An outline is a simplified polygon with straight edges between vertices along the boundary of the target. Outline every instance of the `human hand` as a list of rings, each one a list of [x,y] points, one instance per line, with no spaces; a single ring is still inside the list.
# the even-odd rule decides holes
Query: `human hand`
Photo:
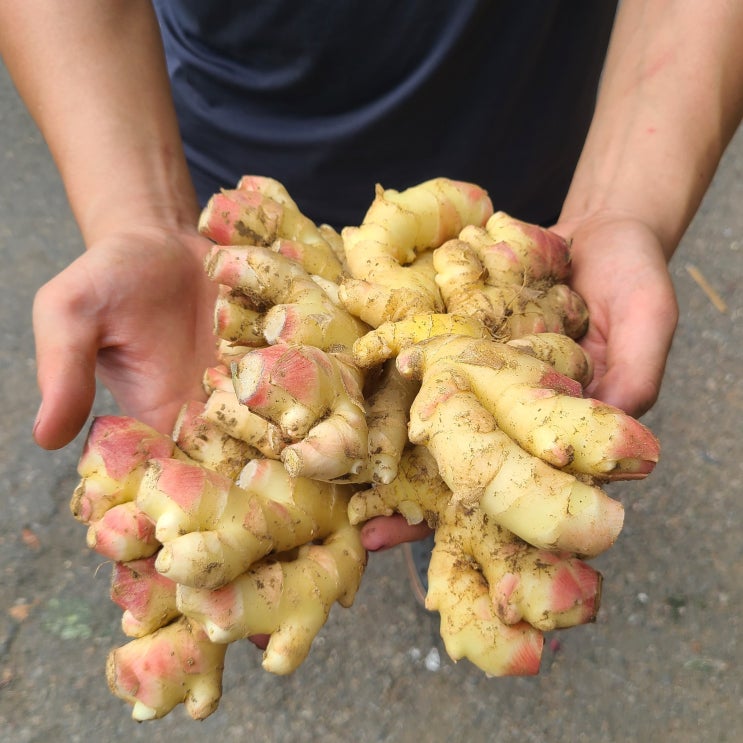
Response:
[[[203,259],[210,244],[194,230],[175,231],[158,228],[137,228],[102,238],[36,293],[33,316],[36,341],[37,377],[43,401],[34,427],[34,437],[42,448],[55,449],[67,445],[83,427],[94,401],[96,375],[112,394],[122,411],[168,434],[184,401],[203,397],[201,382],[204,368],[215,363],[215,345],[212,327],[212,313],[216,289],[203,272]]]
[[[552,229],[572,241],[572,287],[586,302],[589,312],[589,330],[580,343],[594,362],[594,377],[585,394],[615,406],[638,418],[653,406],[658,396],[668,354],[678,318],[678,307],[663,248],[657,237],[646,225],[625,215],[606,213],[588,219],[559,222]]]

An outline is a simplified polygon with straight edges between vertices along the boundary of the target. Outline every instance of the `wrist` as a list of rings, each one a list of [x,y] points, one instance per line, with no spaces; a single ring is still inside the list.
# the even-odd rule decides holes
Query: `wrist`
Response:
[[[199,214],[198,202],[183,156],[165,146],[154,147],[134,145],[122,157],[113,151],[105,162],[88,168],[84,176],[62,173],[71,207],[86,245],[90,245],[108,234],[130,231],[139,227],[150,227],[167,229],[172,231],[195,230]]]
[[[587,244],[589,250],[595,250],[597,243],[592,237],[599,234],[605,237],[600,241],[603,246],[613,250],[620,247],[624,240],[629,239],[633,242],[653,247],[653,252],[657,253],[659,259],[667,263],[673,251],[665,246],[662,235],[655,224],[633,210],[588,205],[584,210],[575,209],[566,204],[558,222],[553,229],[572,243],[571,250],[574,256]],[[606,235],[613,236],[607,242]]]
[[[602,151],[602,157],[593,157],[589,150],[577,169],[560,216],[560,223],[581,224],[587,222],[604,223],[609,221],[630,222],[644,226],[655,238],[661,247],[666,260],[670,260],[693,217],[711,180],[718,158],[710,153],[704,153],[694,160],[691,156],[684,162],[677,162],[670,150],[676,147],[667,141],[657,146],[641,141],[634,145],[614,148],[607,142],[600,146],[593,145],[593,151]],[[668,153],[659,151],[664,145],[669,149]]]

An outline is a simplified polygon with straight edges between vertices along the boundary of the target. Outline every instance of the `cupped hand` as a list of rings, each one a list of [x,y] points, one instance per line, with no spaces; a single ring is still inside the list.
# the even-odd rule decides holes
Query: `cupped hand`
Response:
[[[216,361],[212,317],[216,288],[206,277],[202,261],[210,243],[192,230],[176,231],[158,228],[139,228],[102,238],[37,292],[32,315],[36,342],[37,375],[42,401],[34,428],[35,441],[44,448],[55,449],[67,445],[84,426],[94,401],[96,376],[110,390],[123,414],[130,415],[168,434],[184,401],[203,398],[201,382],[204,369]]]
[[[572,262],[572,287],[586,302],[589,312],[589,329],[581,343],[594,362],[594,377],[585,394],[615,406],[636,417],[646,413],[657,400],[667,359],[678,318],[678,306],[663,247],[651,229],[642,223],[625,215],[607,213],[569,222],[560,222],[552,229],[571,240]]]

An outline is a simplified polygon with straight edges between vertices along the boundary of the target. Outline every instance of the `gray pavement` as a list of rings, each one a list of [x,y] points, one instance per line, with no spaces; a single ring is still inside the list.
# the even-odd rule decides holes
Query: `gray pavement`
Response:
[[[47,151],[0,66],[0,253],[2,260],[0,383],[3,407],[0,456],[0,740],[10,743],[165,740],[198,741],[386,742],[467,740],[531,743],[614,741],[743,741],[743,555],[743,460],[741,456],[743,401],[743,132],[733,141],[712,188],[672,264],[682,312],[661,398],[645,420],[663,442],[662,462],[645,482],[617,485],[610,491],[627,505],[626,525],[616,546],[594,563],[605,575],[602,609],[596,624],[549,635],[541,673],[533,678],[489,679],[468,662],[450,663],[438,637],[437,617],[420,611],[409,592],[400,551],[373,556],[358,598],[350,610],[335,609],[306,662],[290,677],[274,677],[261,670],[259,652],[248,642],[234,644],[228,652],[222,703],[216,713],[201,724],[190,721],[181,706],[163,720],[139,725],[130,719],[130,708],[107,691],[103,669],[109,649],[126,641],[119,630],[119,610],[108,599],[109,567],[85,548],[85,531],[68,510],[81,440],[54,454],[36,449],[30,434],[37,406],[30,313],[34,291],[78,254],[81,243]],[[727,304],[719,310],[687,269],[690,263],[698,268]],[[113,411],[108,398],[101,394],[95,412]]]

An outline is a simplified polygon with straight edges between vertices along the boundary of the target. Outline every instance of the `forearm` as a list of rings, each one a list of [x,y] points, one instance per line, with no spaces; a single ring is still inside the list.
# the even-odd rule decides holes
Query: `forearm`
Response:
[[[666,258],[670,258],[709,185],[721,157],[740,120],[743,104],[743,4],[736,2],[697,3],[668,0],[622,0],[611,42],[595,114],[561,217],[563,223],[607,214],[625,214],[646,223],[662,243]]]
[[[45,138],[65,184],[71,206],[87,245],[110,232],[126,227],[151,224],[179,226],[196,222],[197,204],[185,162],[172,103],[157,22],[150,3],[143,0],[68,0],[63,3],[40,0],[0,0],[0,50],[19,92]]]

